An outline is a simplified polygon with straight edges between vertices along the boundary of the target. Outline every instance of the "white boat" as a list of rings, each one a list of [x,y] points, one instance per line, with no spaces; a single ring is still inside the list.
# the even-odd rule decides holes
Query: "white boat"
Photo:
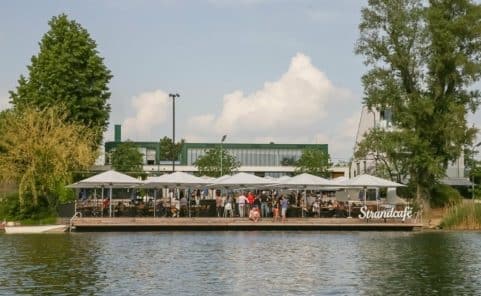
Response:
[[[65,232],[68,226],[64,225],[41,225],[39,226],[5,226],[5,233],[8,234],[23,234],[44,233],[54,233]]]

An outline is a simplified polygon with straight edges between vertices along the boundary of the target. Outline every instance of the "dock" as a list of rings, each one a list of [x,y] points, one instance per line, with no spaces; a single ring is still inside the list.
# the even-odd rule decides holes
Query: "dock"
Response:
[[[294,230],[299,231],[315,231],[319,230],[330,231],[411,231],[421,229],[423,224],[413,221],[402,222],[398,220],[387,221],[379,220],[369,220],[353,218],[293,218],[287,219],[285,223],[280,222],[273,222],[272,218],[262,219],[258,222],[254,222],[246,218],[205,218],[201,217],[191,218],[143,218],[135,217],[107,218],[83,218],[79,217],[71,220],[71,230],[79,232],[106,231],[112,232],[119,231],[255,231],[257,230],[268,231]]]

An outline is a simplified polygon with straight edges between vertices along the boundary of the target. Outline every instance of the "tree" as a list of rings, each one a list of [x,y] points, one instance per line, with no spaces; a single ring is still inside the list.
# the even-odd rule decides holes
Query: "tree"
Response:
[[[178,160],[179,155],[183,146],[185,142],[183,138],[180,142],[176,143],[174,148],[173,149],[172,139],[166,136],[161,139],[159,144],[160,148],[160,159],[163,160]],[[172,156],[175,155],[175,158]]]
[[[202,156],[197,159],[194,165],[197,167],[199,175],[204,175],[214,177],[218,177],[227,174],[231,174],[237,170],[240,166],[240,162],[234,156],[229,153],[224,149],[221,150],[219,146],[206,151],[206,154]],[[222,159],[222,171],[221,168],[221,157]]]
[[[46,204],[49,208],[54,209],[59,201],[68,197],[69,193],[63,187],[72,181],[72,171],[88,169],[94,162],[97,155],[91,148],[96,135],[89,129],[82,125],[65,121],[66,113],[63,107],[55,107],[39,110],[26,106],[22,111],[16,110],[10,110],[3,112],[0,118],[0,182],[17,184],[20,210],[24,212]]]
[[[298,173],[307,173],[318,176],[327,178],[330,174],[328,170],[331,166],[330,157],[326,152],[321,149],[309,148],[311,149],[305,149],[302,154],[300,158],[296,163],[296,167],[295,171]]]
[[[96,44],[87,31],[77,22],[69,20],[65,13],[52,18],[49,22],[50,29],[43,37],[39,44],[40,48],[39,53],[31,58],[31,63],[28,67],[28,77],[21,75],[18,81],[18,85],[15,91],[10,91],[11,102],[15,108],[24,108],[30,106],[34,106],[41,109],[51,106],[62,105],[66,107],[67,116],[64,116],[65,120],[82,124],[92,129],[96,134],[96,140],[94,146],[95,150],[102,141],[102,133],[106,130],[111,109],[108,100],[111,95],[108,88],[108,84],[112,76],[99,55]]]
[[[398,183],[402,183],[406,180],[408,175],[409,153],[405,153],[401,148],[404,142],[402,132],[394,131],[387,131],[379,128],[375,128],[368,133],[363,140],[358,145],[354,156],[358,159],[366,159],[368,156],[375,160],[375,171],[370,173],[380,177],[387,178]]]
[[[368,6],[362,9],[362,19],[359,26],[360,35],[355,52],[365,57],[365,63],[370,69],[362,78],[364,89],[364,102],[369,108],[390,109],[393,115],[393,123],[398,134],[397,148],[410,156],[403,159],[409,173],[410,181],[414,183],[417,189],[417,196],[429,199],[435,185],[444,174],[449,163],[460,157],[464,146],[472,142],[476,130],[467,126],[466,116],[469,111],[475,112],[479,106],[480,92],[470,90],[470,86],[480,79],[481,73],[481,22],[481,6],[468,0],[432,0],[427,3],[421,0],[368,0]]]
[[[127,141],[119,144],[116,148],[111,154],[112,166],[115,170],[122,172],[143,172],[143,153],[139,152],[138,148],[132,141]]]

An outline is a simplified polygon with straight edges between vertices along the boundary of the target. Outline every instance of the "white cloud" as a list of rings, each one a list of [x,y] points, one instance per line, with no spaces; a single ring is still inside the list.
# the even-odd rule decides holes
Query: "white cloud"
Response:
[[[154,91],[141,93],[141,94],[132,98],[131,104],[135,112],[135,116],[127,118],[123,123],[123,131],[125,135],[122,138],[136,140],[152,136],[152,130],[161,124],[166,121],[169,100],[168,94],[160,90],[156,90]]]
[[[221,135],[228,134],[228,141],[232,142],[281,143],[328,143],[331,156],[338,158],[350,158],[359,119],[360,102],[352,94],[349,90],[333,85],[326,75],[312,64],[310,58],[302,53],[299,53],[292,58],[288,70],[277,81],[267,82],[260,89],[249,94],[245,94],[240,90],[224,95],[223,104],[219,115],[205,114],[194,117],[189,120],[186,137],[187,141],[200,138],[220,139]]]
[[[310,58],[299,52],[291,61],[288,71],[278,80],[273,82],[266,82],[262,88],[250,94],[244,94],[240,89],[224,96],[222,110],[219,116],[210,115],[202,115],[191,119],[190,128],[196,131],[202,131],[208,128],[218,134],[227,133],[237,134],[238,136],[249,135],[249,138],[279,136],[290,134],[294,131],[298,134],[300,130],[313,127],[320,120],[327,116],[326,103],[331,100],[345,99],[350,93],[346,90],[335,87],[325,74],[312,65]]]

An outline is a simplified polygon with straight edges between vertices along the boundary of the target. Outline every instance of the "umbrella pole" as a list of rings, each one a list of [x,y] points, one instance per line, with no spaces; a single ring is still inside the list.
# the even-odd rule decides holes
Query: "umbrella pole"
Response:
[[[154,206],[153,211],[153,216],[156,217],[156,197],[157,189],[154,188],[154,199],[153,208]]]
[[[104,193],[104,188],[102,185],[101,190],[102,188],[101,195],[101,203],[102,201],[101,206],[101,217],[103,217],[103,213],[104,211],[103,207]]]
[[[96,188],[94,188],[94,210],[97,210],[97,201]]]
[[[366,207],[367,201],[367,187],[364,187],[364,204]]]
[[[112,187],[110,187],[109,190],[109,217],[112,218]]]

